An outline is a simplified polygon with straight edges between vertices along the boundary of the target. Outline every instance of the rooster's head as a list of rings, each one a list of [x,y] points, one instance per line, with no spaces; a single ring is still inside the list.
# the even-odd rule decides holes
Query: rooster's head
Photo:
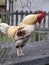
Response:
[[[38,23],[41,23],[42,19],[46,16],[46,13],[41,10],[40,12],[40,10],[35,13],[40,14],[42,15],[39,15],[37,19]]]

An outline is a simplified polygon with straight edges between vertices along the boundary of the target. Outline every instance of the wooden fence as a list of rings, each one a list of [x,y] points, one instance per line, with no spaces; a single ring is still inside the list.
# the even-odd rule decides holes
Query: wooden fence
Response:
[[[41,24],[39,24],[37,23],[36,27],[37,25],[36,29],[37,28],[36,30],[32,35],[30,39],[30,41],[39,41],[44,39],[48,39],[49,37],[48,38],[49,33],[48,35],[49,27],[49,11],[47,14],[46,12],[46,17],[43,19]],[[4,22],[9,24],[10,25],[18,25],[26,15],[31,14],[33,13],[34,14],[31,10],[30,12],[25,11],[27,12],[20,11],[22,12],[15,11],[17,12],[0,12],[1,23],[2,22]],[[11,42],[11,38],[10,40],[7,36],[0,32],[0,46],[4,47],[5,45],[7,47],[9,44],[9,42],[12,46]]]

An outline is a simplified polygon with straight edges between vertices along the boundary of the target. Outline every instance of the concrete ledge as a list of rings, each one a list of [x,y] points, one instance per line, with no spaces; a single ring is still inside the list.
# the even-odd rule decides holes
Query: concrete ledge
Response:
[[[45,65],[49,64],[49,41],[47,40],[48,41],[44,40],[46,41],[43,41],[39,42],[41,41],[34,43],[30,43],[26,44],[26,45],[23,49],[23,50],[25,54],[24,56],[20,57],[16,57],[16,48],[14,47],[8,48],[7,47],[6,52],[4,56],[4,58],[3,56],[0,60],[0,65]]]

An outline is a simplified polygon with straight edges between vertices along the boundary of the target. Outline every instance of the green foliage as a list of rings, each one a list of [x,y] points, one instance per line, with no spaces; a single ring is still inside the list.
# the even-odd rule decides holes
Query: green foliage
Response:
[[[43,38],[43,35],[41,33],[40,35],[40,40],[44,39]]]
[[[31,38],[31,42],[36,41],[37,41],[39,40],[37,39],[41,40],[45,37],[41,34],[43,33],[40,33],[40,39],[39,38],[39,33],[37,31],[34,36],[34,34],[32,34]]]
[[[33,33],[31,37],[31,41],[32,43],[35,39],[34,38],[34,34]]]
[[[5,0],[0,0],[0,2],[5,2]]]
[[[35,40],[38,41],[38,38],[39,36],[37,32],[35,35]]]
[[[7,37],[4,33],[0,32],[1,40],[2,42],[6,42],[10,43],[11,39]]]
[[[39,38],[39,33],[37,31],[34,36],[34,34],[32,34],[31,38],[31,42],[36,41],[37,41],[39,40],[37,39],[41,40],[44,39],[46,34],[42,35],[44,34],[40,33],[40,39]],[[6,42],[10,43],[11,39],[6,36],[6,35],[1,32],[0,31],[1,40],[2,42]]]
[[[5,42],[6,38],[5,39],[5,35],[2,35],[4,34],[0,32],[1,42]]]
[[[2,20],[0,17],[0,22],[1,24]]]

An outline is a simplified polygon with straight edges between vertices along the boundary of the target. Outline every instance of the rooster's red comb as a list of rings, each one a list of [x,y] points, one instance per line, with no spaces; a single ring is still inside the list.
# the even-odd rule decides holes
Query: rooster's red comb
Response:
[[[41,14],[43,18],[44,17],[46,16],[46,12],[45,12],[41,10],[35,12],[38,14]]]
[[[37,20],[38,20],[38,23],[41,23],[41,20],[46,16],[46,12],[45,12],[41,10],[35,12],[38,14],[41,14],[41,16],[39,16]]]

